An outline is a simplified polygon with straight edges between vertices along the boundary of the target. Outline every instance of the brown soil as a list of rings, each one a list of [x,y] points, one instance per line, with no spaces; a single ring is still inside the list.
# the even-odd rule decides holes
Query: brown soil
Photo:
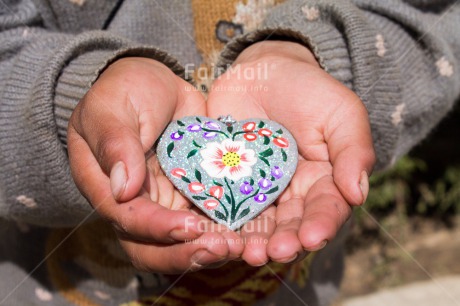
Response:
[[[346,269],[339,301],[351,297],[367,294],[385,288],[397,286],[417,281],[426,280],[445,275],[460,274],[460,267],[458,263],[460,251],[460,216],[454,218],[448,226],[444,222],[423,218],[413,218],[404,220],[395,216],[389,217],[381,222],[382,228],[368,216],[369,220],[365,220],[365,226],[355,227],[349,239],[346,261]]]

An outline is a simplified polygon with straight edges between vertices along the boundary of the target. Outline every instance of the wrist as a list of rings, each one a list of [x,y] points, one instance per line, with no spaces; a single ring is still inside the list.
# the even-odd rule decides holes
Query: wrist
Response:
[[[299,43],[287,41],[261,41],[250,46],[241,52],[235,61],[235,64],[257,61],[268,59],[273,60],[279,58],[289,59],[314,65],[319,67],[319,64],[310,49]]]

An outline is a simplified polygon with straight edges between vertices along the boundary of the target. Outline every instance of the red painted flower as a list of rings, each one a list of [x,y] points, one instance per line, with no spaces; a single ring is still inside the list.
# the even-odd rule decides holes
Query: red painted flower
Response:
[[[173,177],[181,179],[183,177],[187,175],[185,174],[187,174],[185,170],[181,168],[175,168],[170,171],[172,172],[170,172]]]
[[[258,134],[262,136],[266,136],[268,137],[272,135],[273,134],[271,130],[264,128],[260,129],[259,128]]]
[[[219,204],[219,202],[213,199],[209,199],[205,201],[204,202],[203,204],[205,208],[209,210],[213,210],[216,209]]]
[[[282,137],[278,137],[273,139],[273,143],[279,147],[283,148],[287,148],[289,145],[289,143],[287,139]]]
[[[205,186],[202,184],[198,182],[193,182],[188,185],[188,188],[191,193],[198,194],[204,191],[205,190]]]
[[[220,199],[221,199],[224,193],[223,187],[219,186],[212,186],[209,190],[209,194],[214,197]]]
[[[243,136],[247,141],[251,142],[256,140],[257,139],[257,135],[253,133],[247,133]]]
[[[243,128],[243,131],[248,132],[254,131],[255,127],[256,127],[256,123],[254,122],[248,122],[244,124],[242,128]]]

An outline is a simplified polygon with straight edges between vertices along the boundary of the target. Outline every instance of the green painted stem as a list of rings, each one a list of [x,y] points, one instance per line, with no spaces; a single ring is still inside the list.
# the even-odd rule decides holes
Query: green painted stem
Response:
[[[244,131],[239,131],[234,133],[233,132],[232,140],[235,140],[235,137],[238,135],[248,133]]]
[[[237,204],[236,209],[236,211],[238,211],[243,203],[250,198],[253,197],[259,193],[260,189],[259,187],[253,194],[247,197]]]
[[[226,218],[228,218],[228,211],[224,204],[220,201],[221,200],[207,193],[205,193],[206,196],[211,197],[215,199],[219,202],[223,209],[224,209]]]
[[[222,132],[224,131],[214,130],[203,128],[202,128],[203,131],[210,132],[214,132],[222,134],[228,138],[231,138],[226,134],[228,133]]]
[[[228,189],[229,189],[231,198],[231,223],[233,223],[234,222],[237,211],[236,209],[235,211],[235,199],[231,188],[226,177],[225,176],[224,180],[226,184]]]

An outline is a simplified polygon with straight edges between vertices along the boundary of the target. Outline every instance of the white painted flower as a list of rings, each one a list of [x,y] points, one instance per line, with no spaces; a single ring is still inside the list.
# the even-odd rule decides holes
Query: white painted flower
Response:
[[[207,172],[210,177],[219,178],[227,177],[229,179],[236,181],[244,177],[251,176],[252,172],[252,167],[257,161],[254,150],[250,149],[245,149],[243,141],[234,141],[227,139],[221,143],[215,142],[208,143],[205,148],[200,151],[203,160],[200,165]]]

